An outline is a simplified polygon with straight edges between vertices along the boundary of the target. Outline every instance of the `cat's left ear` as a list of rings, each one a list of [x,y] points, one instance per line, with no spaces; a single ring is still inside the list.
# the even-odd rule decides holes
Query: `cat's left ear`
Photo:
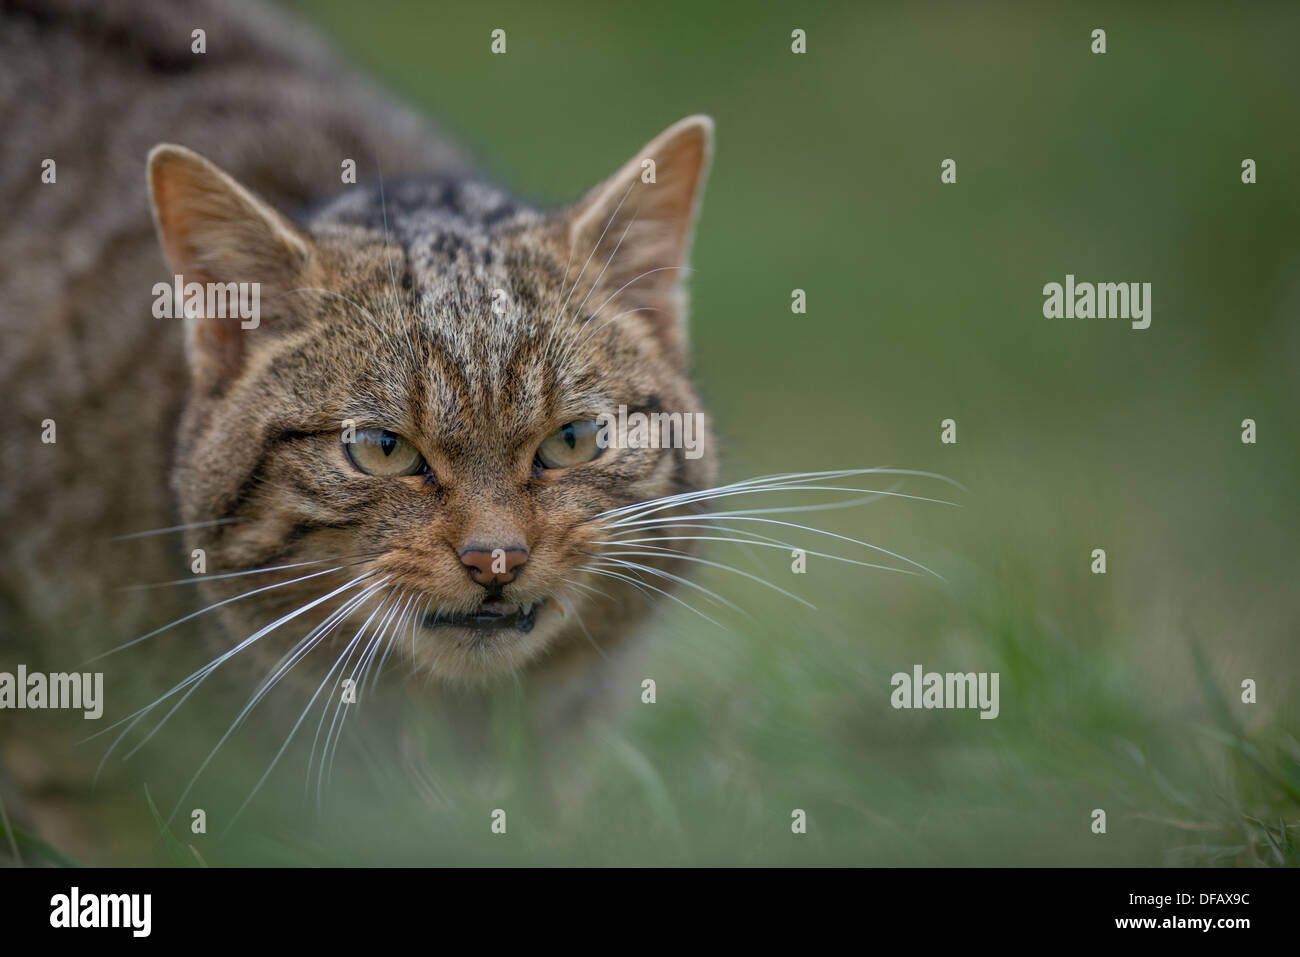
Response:
[[[571,283],[585,264],[586,271],[576,288],[575,302],[586,298],[585,312],[603,322],[625,313],[647,322],[679,358],[685,353],[686,309],[684,282],[692,238],[713,149],[713,121],[705,115],[683,118],[652,140],[615,174],[577,203],[568,213]]]
[[[149,153],[147,176],[156,227],[167,264],[184,286],[199,282],[206,293],[214,283],[227,304],[237,301],[227,294],[233,287],[241,307],[256,303],[257,316],[234,315],[223,309],[227,317],[186,314],[187,352],[195,382],[202,389],[213,389],[236,376],[244,366],[250,332],[260,327],[262,318],[284,300],[281,294],[299,285],[312,253],[310,241],[285,218],[208,160],[185,147],[162,143]]]

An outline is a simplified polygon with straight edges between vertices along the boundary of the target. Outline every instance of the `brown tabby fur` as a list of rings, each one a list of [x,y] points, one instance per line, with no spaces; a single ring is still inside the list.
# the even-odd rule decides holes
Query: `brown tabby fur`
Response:
[[[1,666],[72,670],[85,658],[191,611],[266,584],[352,561],[365,563],[226,605],[205,616],[211,658],[283,615],[367,572],[387,582],[301,669],[313,688],[380,600],[464,613],[485,597],[456,554],[467,545],[527,547],[529,560],[502,596],[523,603],[545,600],[530,634],[413,628],[399,649],[421,682],[478,684],[511,675],[564,692],[538,707],[558,717],[605,680],[594,666],[634,631],[645,611],[629,585],[583,571],[604,510],[712,484],[717,463],[670,449],[611,449],[589,464],[540,472],[532,467],[538,443],[565,423],[618,409],[694,412],[702,407],[688,377],[681,279],[711,149],[711,123],[697,116],[674,125],[571,209],[539,213],[473,178],[461,156],[416,119],[378,96],[272,11],[233,3],[178,2],[125,6],[70,0],[0,3],[0,107],[8,143],[0,158],[0,323],[6,344],[0,366],[5,411],[0,502],[9,541],[0,556]],[[235,320],[152,318],[153,286],[176,273],[188,281],[261,282],[261,325],[244,331]],[[429,461],[433,476],[371,477],[351,466],[340,438],[344,420],[406,436]],[[210,575],[332,558],[337,560],[284,573],[209,579],[187,600],[174,589],[116,592],[113,586],[185,577],[192,548],[204,548]],[[261,674],[341,600],[326,602],[253,645],[247,655]],[[5,735],[10,770],[30,792],[48,772],[24,735]],[[182,554],[169,536],[113,541],[115,535],[226,519],[188,532]],[[342,159],[356,159],[361,186],[339,183]],[[207,54],[189,52],[193,27],[207,29]],[[43,158],[57,160],[57,184],[39,182]],[[44,419],[57,421],[57,443],[39,441]],[[645,158],[656,161],[655,183],[640,180]],[[511,308],[493,311],[496,290],[506,290]],[[165,650],[149,659],[165,671]]]

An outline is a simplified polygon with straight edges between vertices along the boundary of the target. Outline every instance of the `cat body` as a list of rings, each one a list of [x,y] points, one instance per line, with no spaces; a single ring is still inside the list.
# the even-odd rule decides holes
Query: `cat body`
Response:
[[[291,22],[262,7],[207,2],[116,4],[6,0],[0,6],[0,104],[8,140],[0,165],[6,214],[0,226],[0,385],[11,425],[1,433],[0,508],[10,540],[0,557],[3,664],[65,669],[185,618],[206,661],[308,689],[328,687],[392,654],[423,695],[517,681],[564,690],[537,707],[562,723],[604,681],[600,671],[645,619],[644,595],[672,590],[690,546],[665,547],[637,572],[598,557],[610,544],[607,515],[712,484],[717,463],[670,447],[591,447],[589,423],[620,408],[694,414],[701,406],[688,374],[682,277],[711,151],[711,123],[699,116],[676,123],[569,209],[538,212],[476,177],[462,154],[415,117],[353,77]],[[253,322],[204,314],[159,318],[156,306],[171,284],[254,284],[260,313]],[[141,644],[122,651],[167,673],[170,646]],[[122,589],[193,577],[184,586]],[[193,52],[194,29],[205,31],[206,52]],[[0,733],[18,750],[32,737]],[[355,185],[340,174],[351,161],[359,171]]]

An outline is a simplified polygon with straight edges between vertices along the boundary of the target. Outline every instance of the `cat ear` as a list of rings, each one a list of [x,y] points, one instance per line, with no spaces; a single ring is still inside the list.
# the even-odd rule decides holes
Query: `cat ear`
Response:
[[[215,387],[237,375],[244,363],[247,335],[261,324],[267,298],[294,287],[312,253],[309,241],[286,219],[212,163],[191,150],[171,144],[159,144],[148,154],[147,175],[154,218],[165,259],[183,288],[197,282],[203,286],[203,296],[185,294],[188,355],[194,377],[202,386]],[[221,307],[215,316],[206,315],[210,299]],[[223,308],[238,303],[242,309]]]
[[[698,115],[679,120],[650,142],[619,171],[576,204],[569,214],[570,268],[574,275],[586,265],[586,272],[578,286],[577,297],[586,297],[585,315],[599,314],[602,322],[636,309],[679,357],[684,352],[686,311],[684,281],[692,237],[713,148],[713,122],[708,116]]]

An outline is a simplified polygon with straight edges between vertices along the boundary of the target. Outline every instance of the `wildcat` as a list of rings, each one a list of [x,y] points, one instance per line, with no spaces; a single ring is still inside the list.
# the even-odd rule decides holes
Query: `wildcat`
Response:
[[[540,211],[485,181],[446,137],[351,74],[298,25],[266,6],[198,0],[120,5],[81,0],[0,0],[0,102],[8,141],[0,165],[6,216],[0,226],[0,389],[11,427],[1,431],[0,510],[10,537],[0,555],[0,670],[105,671],[107,758],[124,738],[164,724],[203,686],[236,703],[233,729],[256,707],[283,706],[288,725],[335,705],[326,750],[347,695],[383,674],[393,679],[371,701],[392,702],[394,686],[440,710],[436,728],[475,744],[496,688],[523,689],[531,728],[548,742],[583,724],[605,695],[635,701],[640,685],[617,670],[652,609],[708,593],[689,576],[701,563],[756,577],[695,555],[703,538],[787,552],[791,525],[761,511],[706,512],[715,499],[794,489],[844,491],[838,480],[870,470],[781,474],[717,487],[718,457],[706,417],[690,451],[672,442],[633,440],[627,423],[639,416],[696,416],[703,407],[689,373],[685,284],[690,247],[713,149],[712,121],[696,115],[670,125],[576,203]],[[0,804],[65,847],[101,853],[104,834],[86,807],[96,759],[68,747],[86,733],[66,714],[0,711]],[[229,292],[256,314],[231,316]],[[809,550],[806,554],[876,568],[884,566]],[[135,678],[158,676],[137,701]]]
[[[0,28],[1,102],[8,140],[0,170],[6,212],[0,244],[0,316],[6,345],[0,371],[7,413],[0,504],[11,539],[1,558],[4,665],[74,669],[87,657],[193,616],[206,660],[243,663],[265,675],[288,654],[296,666],[277,677],[297,681],[320,659],[340,665],[325,680],[337,683],[391,653],[405,657],[410,675],[469,685],[517,674],[580,699],[597,680],[588,673],[637,630],[647,588],[674,589],[690,544],[626,563],[599,557],[611,533],[602,515],[711,485],[718,468],[706,433],[703,457],[597,440],[596,419],[617,410],[694,413],[701,404],[688,375],[684,270],[712,150],[712,122],[696,115],[672,125],[574,205],[540,212],[481,180],[447,140],[349,74],[297,26],[268,8],[202,0],[131,5],[5,0]],[[176,283],[249,284],[259,291],[256,323],[192,311],[183,318],[156,318],[157,288]],[[5,734],[17,775],[35,788],[48,769],[30,754],[36,731]],[[118,586],[188,579],[190,586],[122,591]],[[339,175],[348,160],[362,171],[353,186]],[[193,29],[206,31],[206,52],[192,52]]]

